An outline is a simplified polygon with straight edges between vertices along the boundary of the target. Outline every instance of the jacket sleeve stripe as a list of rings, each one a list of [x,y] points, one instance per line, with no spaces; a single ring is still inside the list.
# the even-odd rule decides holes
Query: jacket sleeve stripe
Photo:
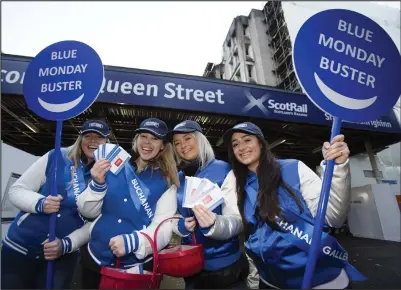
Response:
[[[96,184],[97,183],[92,180],[89,185],[90,189],[95,192],[100,192],[98,193],[104,192],[107,188],[107,184],[103,185],[100,186]]]
[[[133,243],[133,248],[132,252],[135,253],[138,249],[138,247],[139,241],[137,232],[132,232],[134,233],[130,234],[132,243]]]

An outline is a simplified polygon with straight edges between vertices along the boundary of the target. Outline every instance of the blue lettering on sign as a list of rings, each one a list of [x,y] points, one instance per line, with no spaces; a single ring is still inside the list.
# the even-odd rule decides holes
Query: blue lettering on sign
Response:
[[[53,120],[64,120],[69,119],[79,114],[88,108],[96,99],[100,91],[104,75],[104,71],[102,61],[96,52],[89,46],[81,42],[75,41],[63,41],[51,45],[42,50],[31,62],[25,74],[24,79],[23,88],[24,96],[29,108],[38,115],[46,119]]]
[[[374,120],[381,116],[394,106],[401,94],[401,59],[399,51],[390,37],[381,26],[369,18],[356,12],[342,9],[332,9],[317,13],[308,19],[300,29],[296,37],[293,48],[293,61],[297,77],[302,87],[314,104],[324,111],[330,114],[352,122],[364,122]]]

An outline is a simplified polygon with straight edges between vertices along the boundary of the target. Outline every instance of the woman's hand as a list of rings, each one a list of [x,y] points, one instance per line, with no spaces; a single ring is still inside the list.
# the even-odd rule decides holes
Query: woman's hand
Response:
[[[60,195],[54,196],[50,195],[46,197],[43,203],[43,212],[46,214],[50,214],[55,213],[59,211],[60,207],[61,200],[63,200],[63,197]]]
[[[207,228],[213,226],[216,220],[216,214],[211,211],[204,206],[202,205],[195,205],[192,210],[195,214],[195,216],[201,228]]]
[[[194,217],[188,217],[187,219],[186,217],[184,221],[185,227],[189,232],[193,232],[195,228],[196,224],[196,221]]]
[[[43,246],[44,256],[46,260],[54,260],[60,257],[62,253],[62,249],[61,240],[57,238],[54,241],[50,242],[49,242],[47,238],[42,244],[45,246]]]
[[[118,235],[110,239],[109,246],[111,250],[116,257],[121,257],[125,255],[126,254],[125,247],[124,239],[122,235]]]
[[[94,164],[91,170],[92,179],[99,183],[104,183],[105,181],[105,176],[107,172],[111,167],[111,163],[107,160],[103,158],[101,158]]]
[[[341,164],[347,161],[349,157],[350,151],[347,145],[344,141],[344,135],[338,135],[333,138],[331,144],[328,142],[324,142],[322,149],[322,153],[325,160],[331,160],[335,159],[336,164]]]

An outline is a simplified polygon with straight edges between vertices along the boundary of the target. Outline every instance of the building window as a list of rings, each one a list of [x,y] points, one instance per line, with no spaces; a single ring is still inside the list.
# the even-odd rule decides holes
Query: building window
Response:
[[[246,36],[250,37],[250,27],[248,26],[244,26],[244,31]]]
[[[248,64],[246,65],[249,78],[249,82],[253,83],[257,83],[257,78],[255,65],[252,64]]]
[[[238,56],[238,47],[239,46],[235,45],[233,53],[234,56]]]
[[[245,52],[246,56],[249,56],[249,49],[250,45],[246,43],[245,44]]]
[[[245,47],[246,61],[254,62],[255,61],[254,58],[254,54],[251,44],[247,43],[246,42]]]
[[[253,77],[253,67],[255,66],[247,64],[247,68],[248,74],[249,77]]]

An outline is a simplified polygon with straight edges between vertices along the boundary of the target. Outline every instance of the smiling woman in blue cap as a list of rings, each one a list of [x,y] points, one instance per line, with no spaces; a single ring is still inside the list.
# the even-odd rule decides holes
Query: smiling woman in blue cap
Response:
[[[101,266],[114,267],[118,258],[123,269],[131,268],[143,264],[151,260],[152,248],[148,241],[140,232],[144,232],[153,238],[156,227],[166,218],[174,216],[177,208],[176,195],[176,190],[179,185],[178,175],[171,145],[165,138],[168,131],[166,124],[161,120],[154,118],[150,118],[143,121],[135,132],[133,143],[134,156],[130,162],[125,163],[124,168],[116,175],[110,172],[110,162],[103,158],[97,161],[92,169],[92,180],[88,187],[78,198],[78,208],[86,218],[96,218],[90,229],[90,239],[87,247],[90,257],[90,263],[84,273],[82,284],[85,289],[95,289],[99,287],[100,279],[100,270]],[[172,236],[171,222],[167,222],[162,225],[158,234],[157,247],[159,251],[167,246]]]
[[[259,278],[255,275],[248,278],[252,281],[256,277],[256,288],[281,288],[300,289],[304,275],[322,184],[321,179],[308,167],[301,161],[293,159],[276,159],[269,149],[263,134],[259,127],[252,123],[247,122],[236,125],[225,133],[223,137],[228,147],[229,158],[232,165],[235,176],[240,211],[243,218],[246,238],[245,244],[251,265],[256,265]],[[326,223],[333,227],[341,227],[346,217],[350,198],[349,151],[343,135],[337,135],[329,142],[324,143],[322,149],[324,160],[321,164],[324,168],[325,160],[335,160],[335,164],[328,206],[325,218]],[[322,237],[322,249],[317,262],[316,269],[312,282],[312,288],[329,289],[343,289],[349,287],[351,280],[360,280],[365,278],[346,260],[348,255],[335,239],[324,233]]]
[[[200,125],[196,121],[187,120],[177,125],[168,135],[172,140],[180,171],[180,179],[181,185],[177,192],[178,208],[178,216],[185,218],[175,223],[174,232],[182,237],[182,244],[192,244],[191,232],[195,232],[196,239],[198,244],[203,244],[205,260],[204,269],[194,276],[185,278],[186,289],[195,288],[213,289],[234,288],[246,288],[245,282],[248,271],[248,264],[246,258],[242,253],[240,246],[239,235],[243,228],[240,214],[238,210],[234,176],[228,163],[215,159],[213,150],[209,142],[202,132]],[[224,202],[211,211],[202,205],[196,205],[192,210],[182,207],[185,187],[185,176],[192,176],[200,178],[206,178],[220,187]]]
[[[87,237],[89,223],[78,213],[76,201],[77,197],[86,187],[90,180],[90,171],[94,162],[93,153],[99,145],[107,142],[110,132],[107,124],[99,120],[89,120],[83,124],[79,135],[75,143],[67,148],[61,148],[61,154],[58,167],[58,197],[50,196],[53,175],[55,170],[53,162],[55,156],[54,149],[41,157],[25,171],[23,175],[10,187],[9,201],[20,210],[3,241],[1,257],[1,283],[3,289],[41,289],[45,288],[47,260],[55,260],[54,269],[53,288],[64,289],[69,287],[78,258],[78,252],[74,252]],[[56,240],[52,242],[47,241],[49,230],[49,218],[51,213],[57,213],[56,226]]]

